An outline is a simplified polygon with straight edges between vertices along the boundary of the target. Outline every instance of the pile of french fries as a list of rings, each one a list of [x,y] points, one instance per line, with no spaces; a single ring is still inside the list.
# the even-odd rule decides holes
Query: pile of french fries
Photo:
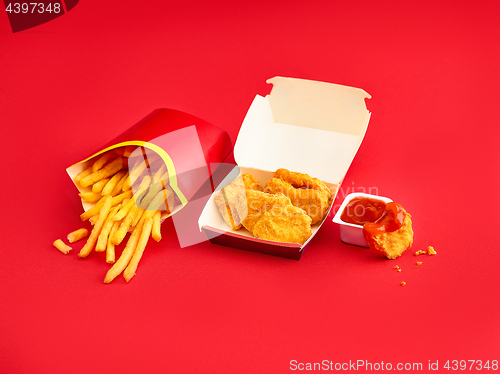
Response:
[[[169,184],[169,175],[163,160],[156,154],[147,153],[143,147],[128,146],[112,150],[100,156],[87,168],[75,177],[75,181],[83,189],[89,190],[79,194],[82,200],[96,204],[80,215],[82,221],[89,221],[93,226],[89,236],[86,229],[81,229],[69,234],[67,239],[70,243],[88,236],[87,242],[81,249],[78,256],[85,259],[95,248],[95,252],[105,252],[106,263],[113,264],[104,278],[104,283],[109,283],[122,273],[127,282],[135,275],[140,260],[150,236],[157,242],[161,240],[161,217],[163,212],[170,213],[178,201]],[[71,248],[59,239],[54,242],[54,246],[62,252],[67,254]],[[123,242],[128,232],[130,235],[119,258],[115,260],[117,247]]]

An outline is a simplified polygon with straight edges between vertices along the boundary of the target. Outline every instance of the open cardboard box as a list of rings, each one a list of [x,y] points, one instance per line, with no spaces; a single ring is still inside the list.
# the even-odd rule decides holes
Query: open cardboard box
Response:
[[[322,82],[291,78],[275,77],[266,81],[274,85],[270,94],[264,97],[257,95],[247,113],[243,122],[234,147],[234,158],[242,173],[249,172],[263,185],[272,177],[275,170],[282,168],[308,174],[325,182],[335,195],[365,135],[371,113],[366,108],[365,99],[372,97],[362,89]],[[212,243],[299,260],[307,247],[323,224],[324,220],[312,226],[312,236],[302,245],[295,243],[283,243],[255,238],[244,228],[234,231],[225,223],[214,202],[214,193],[207,203],[197,223]],[[239,174],[232,173],[217,187],[217,191],[224,187]]]

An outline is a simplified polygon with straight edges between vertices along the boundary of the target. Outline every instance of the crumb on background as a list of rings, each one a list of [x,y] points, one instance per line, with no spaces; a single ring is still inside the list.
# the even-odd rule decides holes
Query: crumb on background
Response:
[[[419,266],[422,265],[422,262],[417,262],[415,263]]]
[[[404,286],[402,287],[406,286],[406,282],[402,281],[404,282],[401,282],[401,286]]]
[[[437,254],[437,253],[432,246],[428,246],[427,253],[429,255],[433,255]]]
[[[399,266],[397,265],[393,268],[395,269],[399,269]]]

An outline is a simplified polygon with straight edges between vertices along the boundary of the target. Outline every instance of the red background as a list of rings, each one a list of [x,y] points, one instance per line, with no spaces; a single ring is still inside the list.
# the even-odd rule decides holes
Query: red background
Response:
[[[499,166],[498,139],[500,8],[498,1],[388,1],[276,2],[260,1],[148,2],[84,0],[65,16],[35,28],[12,34],[5,12],[0,12],[0,102],[2,178],[0,301],[0,373],[290,373],[290,361],[305,362],[364,360],[395,363],[439,361],[440,368],[449,359],[500,360],[499,265]],[[102,283],[108,265],[95,253],[85,260],[77,258],[80,242],[67,257],[51,246],[53,241],[80,227],[81,204],[64,168],[94,151],[159,106],[178,109],[202,118],[228,131],[234,144],[240,124],[255,94],[270,92],[265,80],[276,75],[320,80],[363,88],[374,97],[366,103],[373,114],[368,130],[335,204],[340,204],[347,188],[378,188],[378,193],[400,202],[414,216],[415,246],[396,261],[385,260],[372,251],[340,243],[338,227],[328,220],[299,262],[205,243],[180,249],[172,222],[163,225],[163,242],[150,243],[133,280],[127,284],[121,276],[108,286]],[[434,245],[437,256],[415,257],[412,252]]]

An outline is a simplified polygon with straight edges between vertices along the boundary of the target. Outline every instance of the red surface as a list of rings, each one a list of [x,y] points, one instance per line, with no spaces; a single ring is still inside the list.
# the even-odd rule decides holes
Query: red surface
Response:
[[[0,13],[0,102],[2,173],[2,253],[0,277],[0,373],[290,373],[290,361],[306,362],[365,360],[375,363],[439,362],[440,372],[446,360],[500,360],[499,233],[500,187],[498,141],[500,6],[497,1],[336,2],[238,2],[98,1],[85,0],[65,16],[13,35],[5,13]],[[206,243],[180,249],[172,222],[163,225],[163,241],[149,244],[136,275],[128,285],[121,276],[108,286],[101,283],[109,266],[95,253],[84,260],[77,257],[80,242],[67,257],[51,246],[52,241],[80,227],[81,206],[65,168],[101,146],[159,106],[188,112],[226,130],[234,141],[243,118],[255,94],[270,91],[264,80],[277,75],[315,79],[363,88],[374,97],[366,103],[373,114],[366,136],[334,204],[339,205],[345,193],[365,188],[401,203],[414,218],[415,246],[396,261],[383,260],[376,252],[340,243],[337,226],[328,220],[299,262]],[[415,257],[412,252],[433,245],[437,256]]]

